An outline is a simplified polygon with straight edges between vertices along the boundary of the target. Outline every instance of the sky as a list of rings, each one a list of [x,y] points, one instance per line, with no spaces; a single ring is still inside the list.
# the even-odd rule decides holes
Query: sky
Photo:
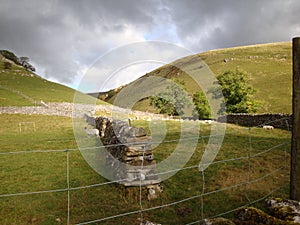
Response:
[[[118,49],[137,43],[151,41],[170,43],[185,49],[192,53],[198,53],[214,49],[263,43],[291,41],[293,37],[300,36],[300,0],[294,0],[137,0],[67,0],[63,1],[55,0],[0,0],[0,49],[6,49],[12,51],[18,56],[29,56],[31,64],[35,66],[38,74],[46,79],[60,83],[85,92],[91,92],[107,90],[132,81],[164,63],[156,59],[165,49],[158,49],[154,51],[141,51],[139,56],[144,60],[127,65],[120,63],[119,76],[109,74],[102,63],[97,63],[103,59],[106,63],[108,55],[115,55],[111,63],[122,60],[122,55],[118,55]],[[102,87],[92,87],[87,84],[81,85],[86,78],[86,74],[93,70],[93,75],[102,81],[111,80]],[[185,53],[175,51],[170,59],[181,58]]]

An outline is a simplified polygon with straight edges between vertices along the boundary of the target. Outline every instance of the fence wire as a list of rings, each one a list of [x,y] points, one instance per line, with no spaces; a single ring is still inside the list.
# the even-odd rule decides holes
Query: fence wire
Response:
[[[196,221],[188,223],[185,225],[196,224],[206,219],[203,211],[205,206],[204,197],[207,196],[244,186],[246,187],[251,184],[256,183],[269,177],[282,170],[287,168],[288,150],[289,142],[283,142],[255,153],[253,151],[252,129],[260,127],[263,125],[259,125],[259,126],[247,128],[240,128],[243,129],[248,129],[248,151],[247,155],[233,158],[213,161],[209,166],[215,166],[222,163],[227,163],[237,161],[247,160],[248,163],[247,168],[247,180],[227,187],[211,191],[206,191],[207,187],[206,171],[199,171],[199,175],[202,182],[202,187],[199,187],[201,193],[199,194],[184,198],[180,200],[171,202],[148,208],[144,208],[142,197],[142,182],[140,179],[139,192],[139,210],[130,211],[89,221],[84,221],[76,224],[78,225],[91,224],[110,220],[131,215],[138,214],[141,219],[144,219],[143,213],[176,205],[196,199],[199,199],[200,205],[201,203],[200,212],[201,218]],[[42,150],[43,149],[4,152],[0,152],[0,155],[34,154],[35,153],[62,153],[66,154],[66,188],[54,189],[37,191],[13,193],[4,194],[0,194],[0,198],[18,196],[62,192],[67,192],[67,224],[69,225],[71,220],[71,192],[77,190],[86,189],[118,183],[126,180],[117,180],[72,187],[70,183],[70,152],[77,151],[87,151],[94,148],[81,149],[75,148],[71,148],[69,149],[64,149]],[[262,176],[255,179],[251,179],[251,160],[281,147],[284,147],[284,165]],[[251,201],[247,192],[245,193],[248,200],[248,202],[242,206],[247,206],[261,201],[275,192],[281,189],[284,184],[284,180],[281,186],[271,191],[261,198]],[[197,169],[200,165],[193,165],[154,174],[157,175],[182,171],[186,170]],[[205,146],[205,139],[209,138],[209,136],[204,135],[202,136],[192,137],[180,140],[187,141],[197,139],[202,141],[202,145]],[[223,216],[238,209],[236,208],[206,218],[210,218]],[[162,143],[169,143],[176,142],[180,139],[176,139],[172,140],[166,140]],[[108,145],[107,147],[115,147],[123,144]],[[105,146],[100,146],[95,148],[105,148]],[[142,162],[142,168],[144,166]]]

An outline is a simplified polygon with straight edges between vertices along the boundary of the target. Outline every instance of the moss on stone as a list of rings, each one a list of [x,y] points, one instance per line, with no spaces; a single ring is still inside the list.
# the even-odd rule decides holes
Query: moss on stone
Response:
[[[269,213],[273,216],[287,222],[292,222],[295,224],[299,224],[299,220],[296,218],[300,216],[300,207],[299,202],[293,200],[289,200],[278,198],[269,198],[267,199],[266,200],[266,205],[267,203]]]
[[[239,225],[246,224],[256,224],[275,225],[287,225],[298,224],[291,221],[285,221],[269,215],[262,211],[253,207],[244,207],[246,208],[241,208],[237,210],[234,214],[234,220],[235,224]]]

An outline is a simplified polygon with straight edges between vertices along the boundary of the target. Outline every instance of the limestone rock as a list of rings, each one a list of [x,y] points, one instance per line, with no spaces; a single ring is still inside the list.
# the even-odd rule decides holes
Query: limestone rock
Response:
[[[280,219],[287,221],[294,222],[294,224],[300,224],[300,204],[298,201],[290,200],[286,200],[279,198],[268,198],[266,201],[270,214]]]
[[[238,225],[245,225],[243,224],[252,225],[258,225],[262,224],[269,225],[279,225],[296,224],[292,222],[287,222],[285,221],[269,215],[264,212],[263,211],[253,207],[244,207],[239,209],[234,213],[234,223]]]
[[[147,220],[143,220],[142,222],[139,218],[140,222],[141,221],[140,224],[141,225],[160,225],[162,224],[155,223]]]
[[[215,218],[211,219],[206,219],[200,222],[200,225],[235,225],[235,223],[231,220],[223,218]]]

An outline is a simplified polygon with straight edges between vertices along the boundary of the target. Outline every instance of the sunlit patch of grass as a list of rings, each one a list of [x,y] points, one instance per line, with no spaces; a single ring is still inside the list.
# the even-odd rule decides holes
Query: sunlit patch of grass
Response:
[[[159,198],[151,201],[144,197],[140,203],[139,188],[135,187],[128,190],[118,184],[107,184],[108,180],[93,170],[84,159],[77,147],[73,132],[72,122],[70,118],[44,116],[34,115],[30,116],[18,115],[1,115],[0,139],[1,153],[36,150],[51,150],[45,153],[0,154],[0,177],[2,181],[0,185],[0,195],[50,190],[62,190],[57,192],[13,196],[0,198],[0,224],[47,224],[66,223],[68,211],[67,172],[67,155],[69,160],[70,210],[70,223],[74,224],[92,220],[103,219],[99,224],[139,224],[138,218],[142,217],[151,221],[163,224],[185,224],[228,211],[261,198],[283,184],[284,188],[280,192],[276,192],[277,196],[285,196],[288,191],[288,146],[279,144],[290,140],[290,132],[277,129],[267,131],[260,128],[246,128],[233,125],[228,125],[222,146],[214,162],[202,173],[198,168],[210,133],[211,125],[199,124],[201,134],[204,138],[199,137],[193,155],[184,167],[179,169],[168,179],[162,182],[164,189]],[[182,124],[177,121],[166,121],[166,134],[162,142],[155,148],[154,153],[157,162],[161,162],[169,156],[178,144]],[[133,121],[135,126],[145,127],[149,135],[153,135],[148,121]],[[19,122],[34,122],[36,131],[31,128],[32,124],[28,123],[20,133]],[[136,213],[110,219],[104,218],[130,212]],[[71,149],[71,151],[51,152],[58,149],[64,150]],[[276,145],[281,145],[269,151],[265,151]],[[140,213],[141,205],[144,212]],[[186,141],[187,148],[190,142]]]
[[[197,91],[202,90],[191,76],[180,70],[180,67],[188,68],[194,73],[202,74],[203,68],[199,66],[200,60],[204,61],[212,72],[216,76],[221,74],[228,70],[234,70],[238,69],[246,72],[249,76],[249,82],[256,91],[252,97],[262,103],[257,113],[291,113],[292,109],[291,105],[292,93],[292,56],[291,42],[285,42],[283,43],[276,43],[256,45],[222,49],[201,53],[194,55],[185,57],[176,61],[175,64],[180,66],[178,67],[171,65],[165,65],[149,73],[144,76],[159,76],[174,80],[180,80],[184,81],[186,90],[191,95]],[[147,110],[154,112],[155,110],[149,106],[149,99],[144,99],[135,105],[135,109],[143,111]]]

